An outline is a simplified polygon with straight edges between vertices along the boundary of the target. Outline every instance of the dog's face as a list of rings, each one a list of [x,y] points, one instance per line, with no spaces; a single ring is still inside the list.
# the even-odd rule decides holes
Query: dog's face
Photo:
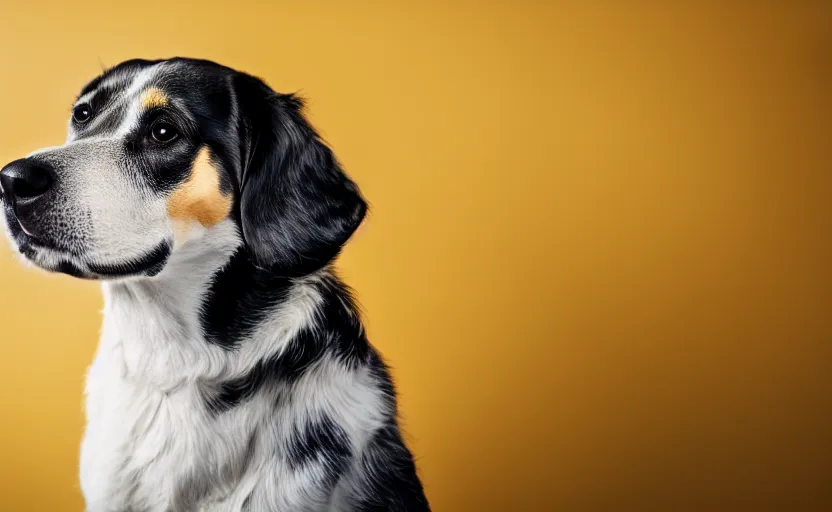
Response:
[[[20,254],[42,268],[85,278],[116,278],[157,275],[177,252],[197,240],[210,237],[216,226],[236,225],[237,241],[258,266],[277,269],[288,275],[306,273],[331,260],[361,222],[367,208],[355,184],[344,174],[333,155],[302,116],[300,100],[292,96],[275,93],[259,79],[207,61],[176,59],[160,61],[129,60],[105,72],[83,88],[73,108],[65,146],[44,149],[5,166],[1,172],[2,206],[9,235]]]

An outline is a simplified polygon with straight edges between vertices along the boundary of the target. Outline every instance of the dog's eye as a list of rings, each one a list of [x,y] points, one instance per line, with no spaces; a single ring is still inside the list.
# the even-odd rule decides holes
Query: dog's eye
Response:
[[[73,116],[74,121],[80,124],[86,123],[92,116],[92,107],[88,104],[84,103],[77,106],[73,109],[72,118]]]
[[[153,125],[151,129],[151,135],[156,142],[167,143],[172,141],[178,137],[178,132],[175,127],[168,123],[164,122],[160,122]]]

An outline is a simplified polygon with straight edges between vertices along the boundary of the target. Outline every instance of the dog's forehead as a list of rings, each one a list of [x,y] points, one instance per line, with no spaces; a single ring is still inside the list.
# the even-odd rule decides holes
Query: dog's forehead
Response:
[[[124,135],[137,125],[137,121],[144,111],[154,107],[172,107],[187,118],[209,119],[220,123],[229,118],[231,108],[230,77],[233,73],[231,69],[211,62],[177,58],[163,61],[150,61],[140,60],[128,61],[108,70],[85,86],[77,97],[75,105],[90,104],[94,112],[94,119],[87,125],[77,129],[70,124],[69,139]]]
[[[148,84],[161,67],[160,63],[142,65],[120,65],[107,71],[87,84],[81,91],[76,100],[76,104],[88,103],[97,96],[107,95],[108,99],[126,95],[131,89],[136,90]]]
[[[224,79],[233,70],[207,61],[194,61],[187,59],[172,59],[159,61],[133,60],[122,63],[108,70],[87,84],[79,93],[76,103],[84,103],[103,90],[117,97],[134,96],[149,87],[157,87],[168,92],[199,93],[207,86],[224,83]]]

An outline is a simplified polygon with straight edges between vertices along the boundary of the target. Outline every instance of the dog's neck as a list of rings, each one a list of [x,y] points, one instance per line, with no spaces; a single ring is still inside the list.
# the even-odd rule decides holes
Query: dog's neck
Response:
[[[294,279],[283,278],[258,267],[249,260],[234,229],[227,232],[218,231],[178,247],[163,271],[155,277],[106,282],[102,285],[105,302],[101,350],[117,349],[123,355],[126,374],[165,389],[175,388],[185,380],[233,371],[261,352],[276,348],[296,327],[312,318],[319,299],[312,283],[316,276]],[[265,347],[242,345],[248,327],[267,321],[274,332],[274,336],[260,336]]]
[[[233,223],[229,220],[201,234],[202,236],[179,242],[164,269],[155,277],[138,277],[115,281],[105,281],[102,286],[105,300],[105,315],[116,313],[118,305],[124,302],[132,303],[138,301],[142,303],[141,311],[149,313],[157,309],[159,313],[172,316],[181,322],[191,323],[197,321],[205,294],[218,273],[228,264],[232,257],[242,247],[242,242]]]

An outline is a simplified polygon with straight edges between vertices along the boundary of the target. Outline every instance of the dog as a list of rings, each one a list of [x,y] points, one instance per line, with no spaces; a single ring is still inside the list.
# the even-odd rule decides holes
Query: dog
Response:
[[[332,262],[365,217],[368,206],[356,184],[346,175],[330,149],[304,117],[303,103],[296,95],[277,93],[259,78],[210,61],[177,57],[163,60],[129,60],[107,70],[84,87],[74,104],[65,145],[44,149],[6,165],[0,173],[6,232],[23,259],[46,271],[100,281],[104,298],[102,334],[85,386],[86,427],[80,454],[80,484],[88,512],[249,511],[384,511],[409,512],[430,510],[413,458],[399,430],[395,388],[384,360],[368,342],[353,295],[332,268]]]

